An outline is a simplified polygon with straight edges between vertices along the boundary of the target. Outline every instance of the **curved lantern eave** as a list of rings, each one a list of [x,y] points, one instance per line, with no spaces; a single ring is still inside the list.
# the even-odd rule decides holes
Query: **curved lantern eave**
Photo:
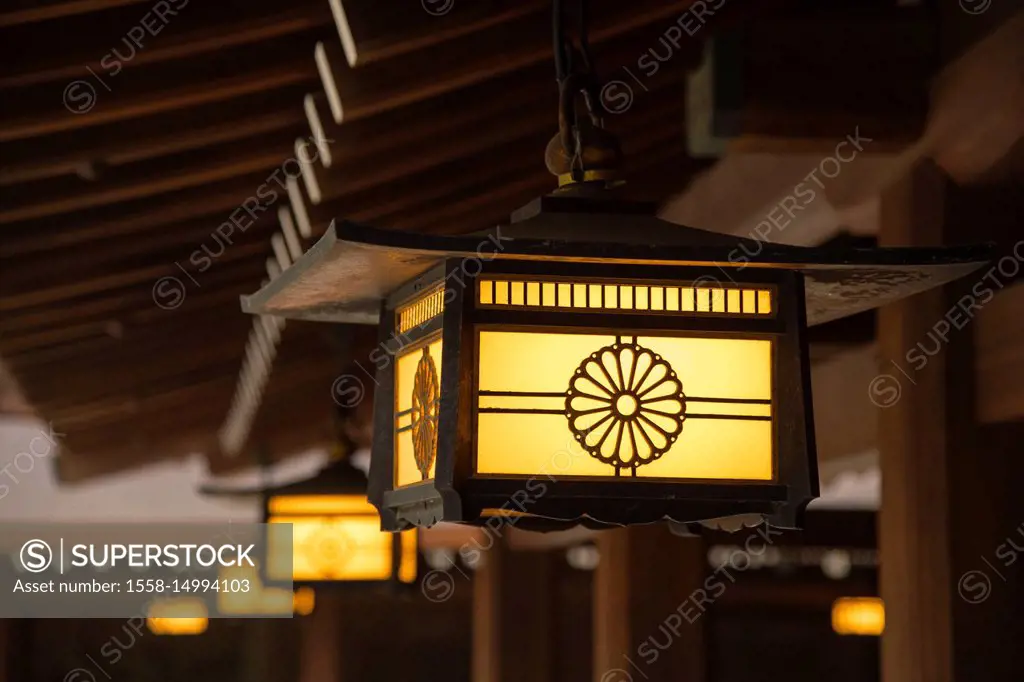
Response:
[[[608,209],[640,208],[651,210],[650,206],[561,197],[545,197],[518,214],[523,220],[472,235],[440,236],[383,230],[344,220],[335,220],[322,238],[278,278],[241,300],[243,312],[294,319],[374,325],[379,319],[380,301],[390,292],[449,258],[493,260],[712,268],[722,282],[744,270],[765,268],[799,270],[805,277],[807,324],[812,326],[874,308],[962,277],[989,261],[992,245],[946,247],[824,248],[765,243],[671,223],[638,211],[607,214]],[[602,241],[593,240],[595,222],[600,222]]]

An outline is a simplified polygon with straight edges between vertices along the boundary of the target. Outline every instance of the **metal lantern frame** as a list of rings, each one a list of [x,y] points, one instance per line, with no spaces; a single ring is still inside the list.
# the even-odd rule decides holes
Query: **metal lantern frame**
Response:
[[[543,197],[515,213],[510,224],[477,236],[448,237],[389,232],[342,221],[280,277],[242,302],[246,312],[337,322],[379,323],[382,350],[377,365],[373,453],[369,493],[387,531],[446,521],[481,524],[499,516],[526,527],[549,529],[582,523],[599,527],[666,520],[688,522],[752,515],[782,527],[799,526],[803,508],[818,494],[806,327],[867,310],[955,279],[980,266],[989,256],[989,247],[853,249],[827,249],[768,244],[672,224],[654,217],[652,207],[593,197],[561,194]],[[602,333],[630,337],[653,333],[668,335],[709,335],[772,339],[773,474],[770,481],[689,480],[627,477],[534,477],[475,474],[477,330],[484,328]],[[753,286],[773,292],[772,316],[750,317],[643,310],[592,310],[589,305],[552,310],[537,306],[477,306],[479,281],[495,278],[584,281],[722,288]],[[439,336],[442,340],[434,427],[436,434],[435,471],[431,480],[395,487],[395,357]],[[400,308],[433,294],[429,306],[408,325],[399,325]],[[531,490],[529,505],[523,505],[523,490]]]

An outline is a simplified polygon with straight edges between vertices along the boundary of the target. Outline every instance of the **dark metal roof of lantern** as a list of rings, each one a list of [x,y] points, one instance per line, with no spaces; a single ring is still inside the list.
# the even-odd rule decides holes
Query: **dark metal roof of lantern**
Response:
[[[541,197],[513,214],[509,225],[468,236],[434,236],[382,230],[343,220],[334,221],[325,236],[284,273],[255,294],[241,298],[244,312],[310,320],[371,324],[377,323],[381,300],[390,292],[448,258],[520,260],[666,266],[711,266],[720,269],[722,281],[729,281],[730,273],[746,267],[800,270],[805,276],[807,325],[815,325],[878,307],[956,279],[984,264],[991,253],[988,246],[917,248],[817,248],[765,243],[674,224],[655,217],[652,206],[566,193]]]

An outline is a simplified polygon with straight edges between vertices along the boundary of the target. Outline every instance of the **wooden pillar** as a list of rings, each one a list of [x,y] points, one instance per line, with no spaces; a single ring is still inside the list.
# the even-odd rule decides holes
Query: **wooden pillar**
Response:
[[[933,355],[919,372],[905,358],[945,314],[945,294],[938,289],[881,309],[879,319],[880,374],[868,385],[869,396],[879,407],[879,445],[882,476],[882,501],[879,515],[880,591],[886,606],[886,624],[882,642],[882,682],[952,682],[952,639],[950,548],[948,534],[948,418],[956,418],[955,414],[947,415],[946,352]],[[944,182],[935,170],[926,166],[916,170],[882,194],[880,240],[882,246],[935,245],[942,241]]]
[[[1011,347],[982,347],[984,325],[998,324],[999,317],[1010,312],[1004,328],[1023,318],[1024,308],[1012,288],[1019,285],[1024,256],[1020,226],[1024,211],[1024,190],[1018,177],[1016,183],[983,187],[948,187],[945,203],[945,232],[951,241],[994,241],[997,245],[994,261],[953,286],[946,302],[962,322],[964,304],[974,303],[969,323],[948,348],[949,411],[954,415],[950,421],[949,504],[954,680],[1024,680],[1024,617],[1024,497],[1021,493],[1024,465],[1020,455],[1024,432],[1020,418],[984,423],[980,415],[981,389],[976,371],[980,363],[1021,356],[1024,340],[1017,334]],[[1020,372],[1011,372],[1007,379],[1019,386],[1024,384]]]
[[[1024,468],[1020,463],[1018,437],[1006,443],[976,424],[974,336],[978,317],[1009,282],[1007,277],[987,266],[956,283],[883,309],[879,317],[880,373],[869,386],[869,394],[879,407],[879,441],[882,476],[882,504],[879,516],[880,590],[886,605],[886,628],[882,640],[882,682],[950,682],[954,680],[1023,679],[1024,661],[1019,644],[1022,591],[1016,588],[1021,566],[1015,547],[1024,547],[1024,538],[1015,534],[1024,519],[1019,483]],[[884,245],[928,245],[982,241],[993,236],[989,230],[1000,209],[976,191],[952,186],[929,167],[920,167],[882,196],[881,235]],[[1012,243],[1000,248],[996,259],[1012,254]],[[1003,269],[1015,272],[1019,265],[1012,256]],[[1019,240],[1019,223],[1015,219],[1012,240]]]
[[[703,589],[706,573],[706,552],[701,539],[674,537],[665,525],[655,524],[601,532],[597,541],[600,557],[593,588],[594,619],[593,678],[594,682],[640,682],[644,680],[680,680],[699,682],[705,679],[704,624],[713,595]]]
[[[328,590],[320,590],[316,596],[316,607],[312,614],[304,618],[300,654],[298,682],[339,682],[343,679],[342,670],[342,615],[341,594]]]
[[[554,682],[556,643],[552,626],[553,616],[555,556],[548,552],[534,551],[514,552],[501,540],[496,540],[490,550],[485,554],[473,577],[473,655],[472,668],[473,682]]]

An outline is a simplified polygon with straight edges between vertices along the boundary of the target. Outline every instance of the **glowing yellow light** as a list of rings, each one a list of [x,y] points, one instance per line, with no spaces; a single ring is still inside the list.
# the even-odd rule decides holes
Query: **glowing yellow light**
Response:
[[[301,515],[305,514],[318,515],[341,514],[376,514],[376,510],[363,495],[283,495],[272,497],[268,504],[269,515]]]
[[[846,597],[835,600],[832,609],[832,625],[834,632],[840,635],[862,635],[879,636],[883,633],[885,623],[884,602],[879,598],[855,597]]]
[[[294,613],[303,616],[311,614],[315,607],[315,591],[309,587],[301,587],[296,589],[293,598],[293,607]]]
[[[254,615],[287,614],[294,609],[294,598],[291,590],[284,588],[263,586],[257,567],[246,566],[222,567],[219,572],[219,579],[229,581],[236,580],[247,585],[248,590],[221,590],[217,595],[217,605],[219,613],[234,615]]]
[[[400,332],[408,331],[431,320],[441,314],[444,301],[444,288],[437,288],[405,306],[400,307],[397,311],[397,327]]]
[[[685,286],[671,285],[615,284],[580,282],[544,282],[500,279],[484,279],[479,282],[477,304],[484,307],[585,308],[589,310],[615,310],[637,312],[695,313],[722,314],[741,316],[754,315],[771,315],[772,307],[772,291],[731,287]]]
[[[394,448],[395,486],[398,487],[433,479],[436,465],[437,418],[440,392],[439,387],[442,347],[439,336],[425,345],[419,344],[403,351],[396,362],[395,381],[395,429]],[[417,460],[417,449],[429,464],[425,477],[419,466]]]
[[[628,336],[483,330],[479,334],[476,474],[532,476],[541,474],[594,477],[634,476],[679,479],[768,481],[773,479],[772,341],[768,339],[671,336]],[[703,300],[709,307],[714,296],[708,290]]]
[[[417,564],[417,535],[416,531],[412,530],[401,533],[400,548],[401,546],[401,557],[399,567],[398,577],[401,582],[410,583],[414,582],[416,578]]]
[[[148,608],[146,621],[148,629],[156,635],[197,635],[205,632],[208,626],[208,612],[205,604],[201,599],[193,598],[183,598],[179,599],[166,599],[154,601]]]
[[[314,582],[319,581],[363,581],[386,580],[391,578],[393,566],[392,534],[380,530],[380,518],[371,506],[367,513],[329,516],[269,516],[269,524],[292,524],[291,556],[281,543],[285,538],[271,532],[268,537],[267,576],[274,581]],[[399,579],[409,583],[416,579],[416,530],[402,533],[399,566]]]
[[[481,511],[480,516],[484,518],[497,517],[514,517],[518,518],[531,516],[532,515],[519,511],[510,509],[498,508],[486,508]]]

